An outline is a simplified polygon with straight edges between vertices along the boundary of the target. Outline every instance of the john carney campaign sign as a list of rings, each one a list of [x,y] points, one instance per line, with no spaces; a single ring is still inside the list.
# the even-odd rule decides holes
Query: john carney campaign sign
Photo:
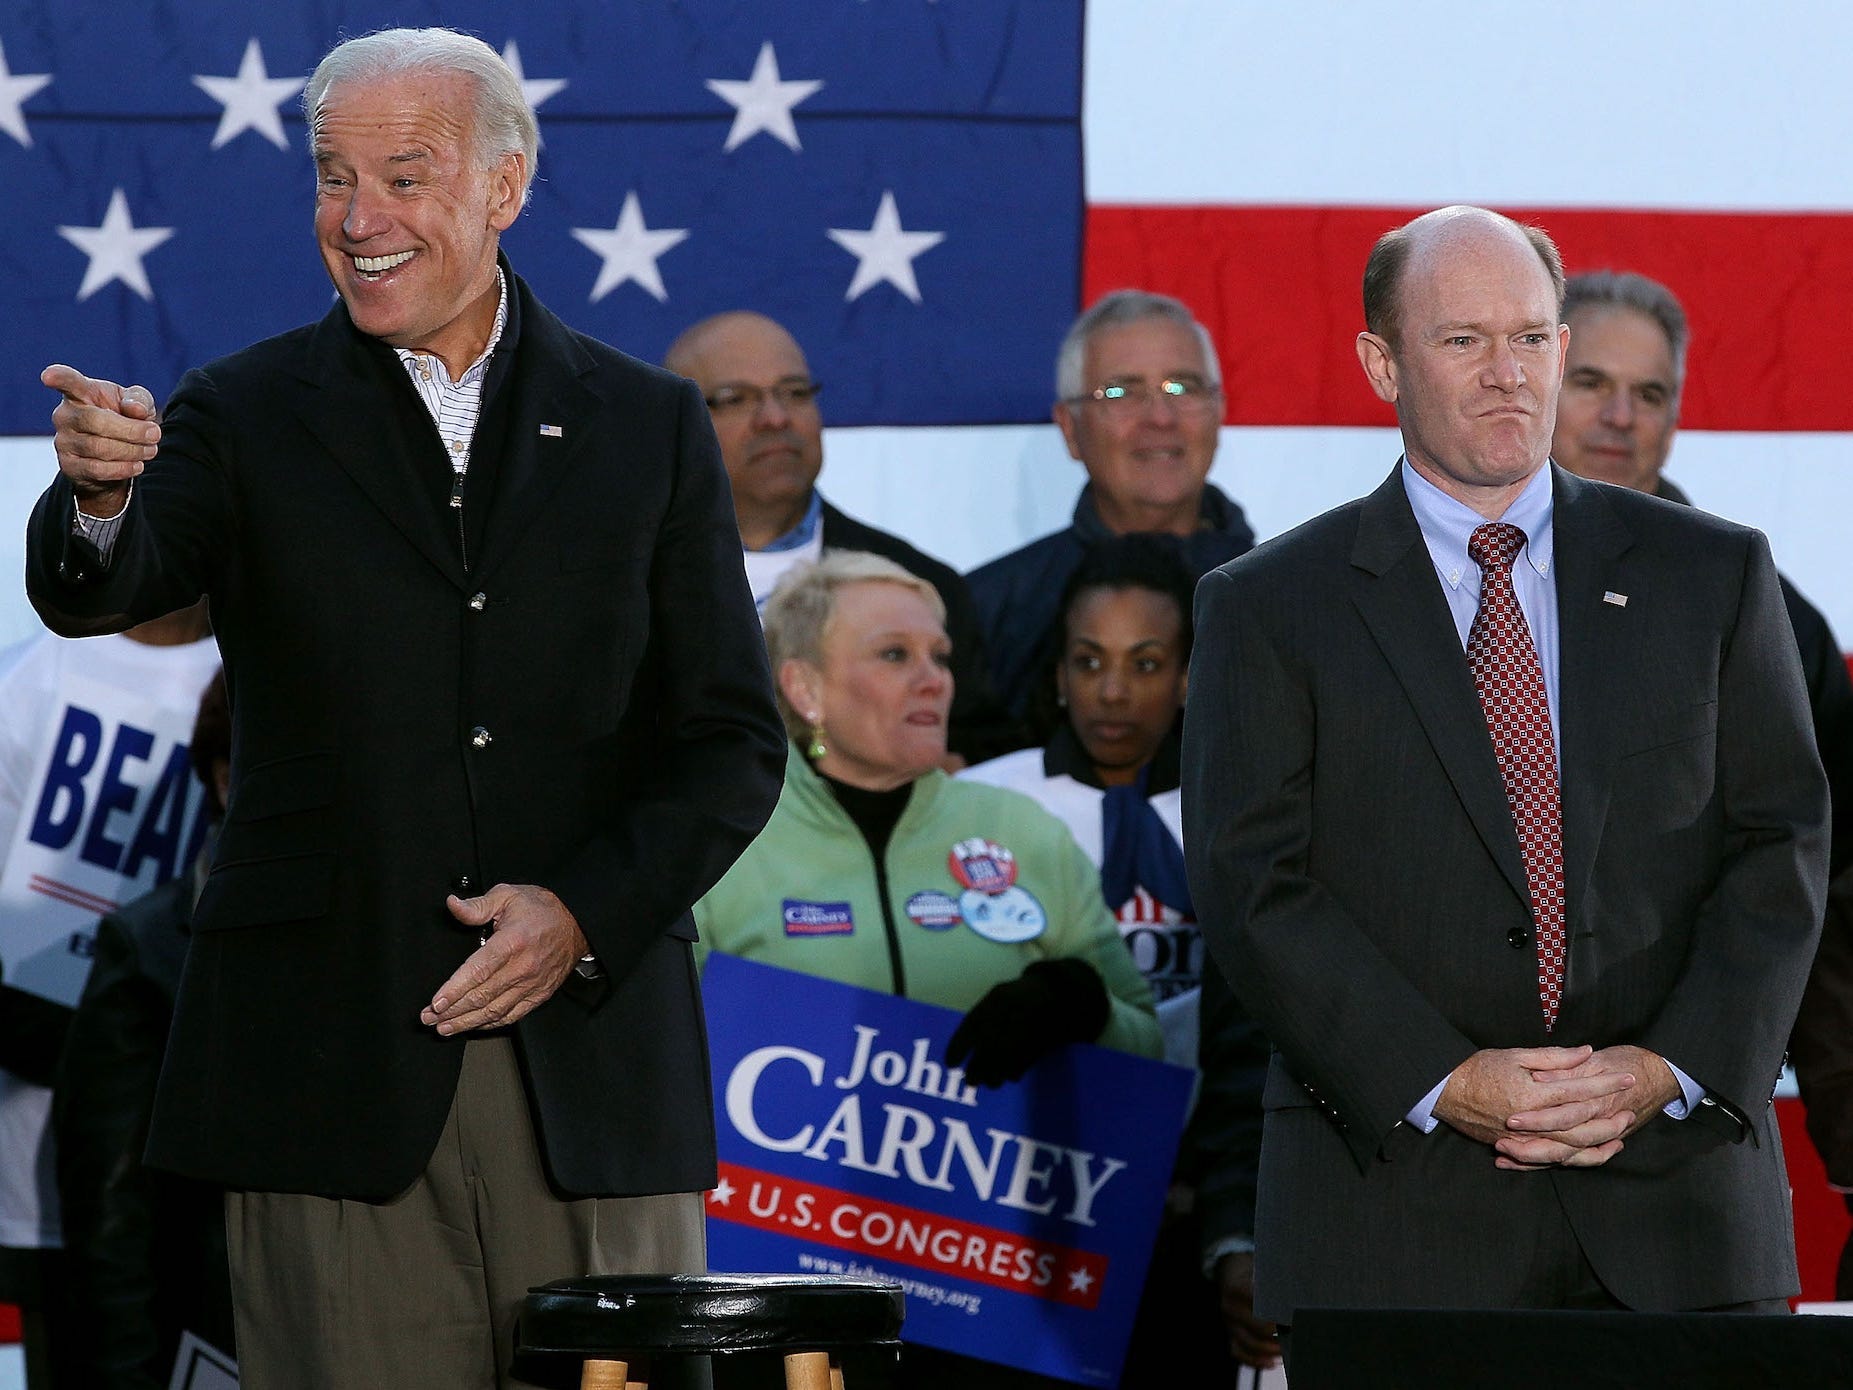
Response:
[[[1033,1068],[1023,1081],[994,1090],[973,1087],[942,1059],[959,1013],[715,953],[707,964],[704,982],[716,1091],[721,1180],[708,1197],[710,1263],[714,1269],[874,1275],[899,1280],[908,1295],[904,1339],[1090,1385],[1115,1384],[1162,1209],[1193,1080],[1188,1070],[1089,1046],[1068,1047]]]

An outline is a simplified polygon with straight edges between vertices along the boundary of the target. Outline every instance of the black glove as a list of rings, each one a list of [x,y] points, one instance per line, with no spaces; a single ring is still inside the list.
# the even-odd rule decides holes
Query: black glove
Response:
[[[968,1082],[992,1088],[1021,1078],[1034,1063],[1068,1043],[1094,1041],[1105,1027],[1110,1014],[1110,1000],[1100,975],[1089,963],[1076,957],[1036,961],[1025,968],[1019,978],[995,986],[969,1010],[947,1043],[946,1059],[950,1067],[963,1067]]]

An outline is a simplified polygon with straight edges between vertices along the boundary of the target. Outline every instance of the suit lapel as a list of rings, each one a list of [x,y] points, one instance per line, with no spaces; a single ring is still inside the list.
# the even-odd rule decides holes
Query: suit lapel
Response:
[[[1635,613],[1602,597],[1626,587],[1620,578],[1620,558],[1632,543],[1632,535],[1598,487],[1554,467],[1555,583],[1559,622],[1559,723],[1563,745],[1560,751],[1567,925],[1574,936],[1605,818],[1614,769],[1616,721],[1638,637]]]
[[[481,558],[475,570],[478,581],[486,578],[514,552],[569,475],[594,444],[595,418],[604,402],[580,379],[594,366],[590,358],[555,316],[538,303],[523,281],[510,274],[511,287],[520,297],[521,334],[511,376],[502,388],[510,393],[508,428]]]
[[[1399,467],[1363,504],[1351,564],[1368,576],[1355,595],[1356,606],[1403,689],[1480,838],[1520,899],[1529,902],[1516,833],[1481,707],[1450,612],[1403,487]]]
[[[352,328],[344,306],[337,302],[310,337],[303,379],[317,389],[305,399],[298,418],[348,476],[410,544],[461,589],[466,582],[455,536],[446,530],[447,515],[433,505],[432,486],[420,468],[447,467],[429,418],[388,347],[367,341]],[[396,408],[409,401],[412,410]]]

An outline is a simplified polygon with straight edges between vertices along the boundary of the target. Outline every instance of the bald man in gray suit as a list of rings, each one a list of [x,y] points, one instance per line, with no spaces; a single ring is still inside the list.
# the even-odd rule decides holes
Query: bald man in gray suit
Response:
[[[1826,879],[1826,795],[1796,654],[1765,540],[1749,529],[1557,470],[1547,459],[1569,330],[1561,325],[1562,263],[1546,235],[1479,209],[1446,208],[1384,236],[1367,266],[1360,357],[1374,391],[1397,408],[1406,454],[1382,487],[1212,572],[1200,587],[1183,787],[1192,890],[1213,954],[1273,1041],[1257,1214],[1257,1312],[1286,1324],[1307,1306],[1774,1310],[1798,1287],[1784,1165],[1769,1102],[1818,931]]]

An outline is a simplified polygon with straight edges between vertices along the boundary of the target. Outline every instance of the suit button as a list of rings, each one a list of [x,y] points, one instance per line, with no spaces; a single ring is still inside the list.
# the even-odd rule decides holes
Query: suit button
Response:
[[[470,733],[470,741],[472,746],[478,749],[484,749],[492,743],[493,737],[485,727],[479,725],[474,727]]]
[[[1514,927],[1507,932],[1507,943],[1514,949],[1522,949],[1531,944],[1531,934],[1522,928]]]
[[[450,887],[451,892],[461,898],[467,898],[474,895],[476,884],[471,874],[457,875],[451,882]]]
[[[480,612],[484,610],[488,601],[485,593],[479,592],[470,597],[468,604],[469,608],[475,611]]]

